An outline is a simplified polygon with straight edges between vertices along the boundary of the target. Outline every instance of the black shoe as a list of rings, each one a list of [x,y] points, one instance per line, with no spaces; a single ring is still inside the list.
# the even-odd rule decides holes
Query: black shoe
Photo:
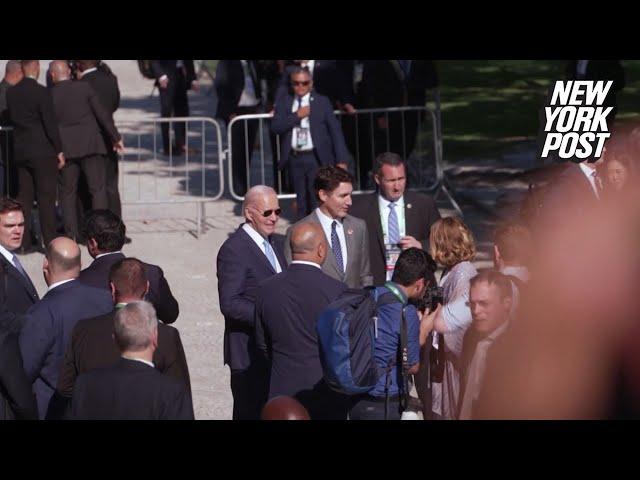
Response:
[[[124,242],[126,244],[130,244],[132,241],[132,239],[126,236],[125,235]]]

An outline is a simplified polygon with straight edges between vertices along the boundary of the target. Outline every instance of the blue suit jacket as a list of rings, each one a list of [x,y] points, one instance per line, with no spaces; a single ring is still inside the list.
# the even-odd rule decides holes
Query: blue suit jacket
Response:
[[[229,365],[232,370],[247,370],[255,357],[254,328],[254,311],[256,290],[260,282],[276,274],[274,270],[263,252],[243,229],[239,228],[224,243],[218,252],[217,261],[218,292],[221,311],[225,319],[224,346],[224,363]],[[272,241],[272,245],[282,269],[286,269],[286,262],[281,243]]]
[[[346,146],[341,127],[334,113],[328,98],[312,90],[310,98],[310,113],[309,118],[312,141],[321,166],[334,165],[341,162],[347,163],[350,157]],[[292,139],[292,132],[294,127],[300,126],[300,120],[296,113],[292,113],[294,98],[291,94],[279,96],[276,101],[274,115],[271,127],[273,133],[280,135],[282,156],[278,166],[281,169],[285,167],[289,161]]]
[[[28,310],[20,335],[19,341],[25,372],[32,383],[38,406],[39,416],[42,420],[45,417],[49,402],[57,385],[59,373],[63,363],[64,353],[74,327],[79,320],[109,313],[113,308],[113,302],[110,294],[105,290],[87,286],[76,280],[57,286],[47,293],[42,299]]]

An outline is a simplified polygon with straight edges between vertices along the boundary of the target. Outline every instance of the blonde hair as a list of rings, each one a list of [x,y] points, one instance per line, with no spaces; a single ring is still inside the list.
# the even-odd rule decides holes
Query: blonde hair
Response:
[[[430,233],[430,249],[433,259],[438,263],[446,267],[451,267],[461,262],[474,259],[476,252],[476,248],[474,238],[470,229],[457,217],[446,217],[438,220],[431,226]]]

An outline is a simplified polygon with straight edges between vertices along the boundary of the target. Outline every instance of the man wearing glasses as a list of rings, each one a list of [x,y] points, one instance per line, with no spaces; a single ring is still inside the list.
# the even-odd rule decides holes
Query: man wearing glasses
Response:
[[[297,198],[298,216],[303,217],[311,213],[317,206],[313,185],[315,175],[320,167],[338,165],[346,169],[349,155],[340,125],[336,118],[328,98],[313,91],[313,83],[309,71],[297,67],[290,76],[294,94],[281,95],[277,98],[271,130],[280,137],[282,154],[279,166],[281,170],[290,165],[293,186]]]
[[[220,249],[217,258],[217,273],[220,308],[225,320],[224,347],[224,363],[229,365],[231,370],[231,388],[234,400],[233,413],[233,420],[258,420],[261,407],[265,403],[268,390],[268,368],[255,349],[254,311],[257,287],[260,282],[286,269],[286,263],[281,244],[274,244],[272,237],[281,212],[276,192],[270,187],[260,185],[253,187],[247,191],[243,205],[245,221],[224,243]]]

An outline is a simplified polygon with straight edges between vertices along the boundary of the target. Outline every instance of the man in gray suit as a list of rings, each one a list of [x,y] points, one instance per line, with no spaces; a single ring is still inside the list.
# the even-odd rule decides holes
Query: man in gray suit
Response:
[[[310,222],[320,224],[326,236],[330,249],[322,265],[322,271],[336,280],[346,283],[349,288],[361,288],[373,285],[373,279],[370,268],[369,243],[367,227],[365,222],[348,214],[348,210],[352,203],[351,194],[353,190],[353,177],[344,169],[334,166],[327,166],[319,169],[314,182],[314,189],[321,205],[311,213],[296,224]],[[288,229],[285,245],[285,256],[289,264],[292,259],[290,244],[291,228]]]

